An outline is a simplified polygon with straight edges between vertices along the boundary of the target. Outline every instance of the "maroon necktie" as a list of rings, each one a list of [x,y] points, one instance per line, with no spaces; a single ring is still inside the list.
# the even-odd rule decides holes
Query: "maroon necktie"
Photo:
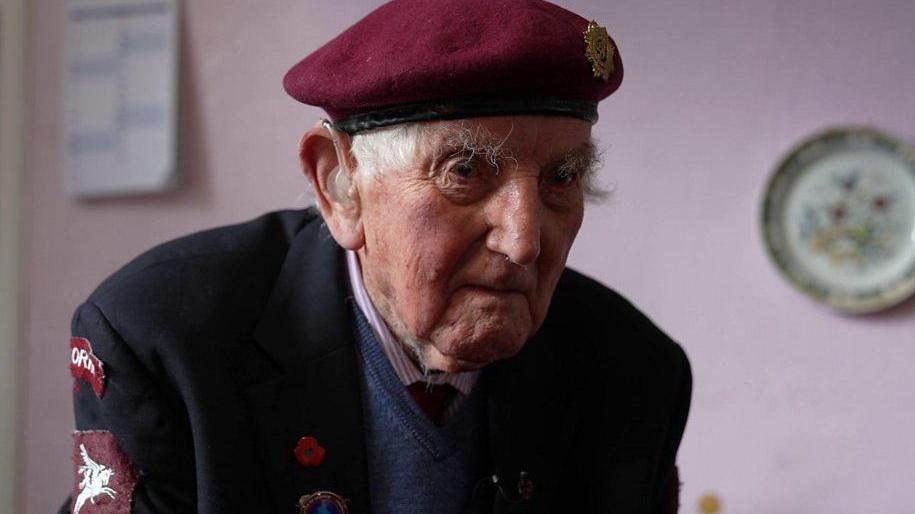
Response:
[[[407,387],[408,391],[421,409],[436,425],[441,425],[443,420],[445,410],[448,404],[457,392],[455,388],[449,384],[440,384],[430,385],[425,382],[415,382]]]

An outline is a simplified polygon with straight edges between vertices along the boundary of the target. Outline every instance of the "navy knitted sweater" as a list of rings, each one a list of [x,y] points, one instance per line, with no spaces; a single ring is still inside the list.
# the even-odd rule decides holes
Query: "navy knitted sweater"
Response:
[[[449,418],[444,426],[436,426],[416,404],[388,361],[363,314],[354,306],[362,392],[371,507],[374,514],[461,514],[478,512],[475,507],[469,510],[475,487],[486,475],[486,422],[482,387],[479,383],[458,411]]]

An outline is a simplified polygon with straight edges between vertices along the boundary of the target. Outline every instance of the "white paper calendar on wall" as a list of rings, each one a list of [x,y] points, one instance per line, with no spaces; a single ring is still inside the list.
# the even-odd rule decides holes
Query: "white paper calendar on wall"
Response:
[[[69,0],[67,8],[67,47],[63,87],[63,161],[68,192],[75,197],[100,197],[161,191],[171,188],[176,182],[178,111],[178,18],[176,0]]]

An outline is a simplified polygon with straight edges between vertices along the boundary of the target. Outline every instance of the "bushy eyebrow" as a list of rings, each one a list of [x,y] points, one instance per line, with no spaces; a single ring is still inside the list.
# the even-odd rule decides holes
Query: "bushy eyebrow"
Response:
[[[504,137],[498,138],[479,124],[474,129],[464,126],[449,129],[447,134],[437,152],[439,156],[444,155],[464,154],[468,160],[474,158],[481,158],[498,171],[502,162],[515,160],[509,151],[504,147],[512,132],[511,129]]]
[[[449,127],[436,147],[433,162],[438,162],[442,157],[463,154],[466,159],[480,158],[492,166],[498,173],[503,162],[518,162],[505,145],[511,134],[511,130],[503,137],[497,137],[482,126],[478,125],[472,128],[465,126],[454,128]],[[547,162],[543,168],[547,170],[566,171],[580,175],[585,195],[588,199],[603,200],[610,193],[596,185],[596,175],[602,163],[602,155],[593,136],[588,141],[569,151]]]
[[[474,131],[467,127],[451,130],[438,149],[439,156],[463,153],[470,157],[482,157],[487,162],[497,168],[502,161],[516,161],[515,157],[505,148],[505,144],[512,132],[501,138],[496,137],[484,128],[477,126]],[[563,155],[548,162],[545,168],[550,169],[563,169],[584,174],[593,174],[599,164],[599,156],[595,142],[591,139]]]
[[[596,175],[602,164],[602,155],[594,139],[592,137],[589,141],[553,160],[545,169],[561,171],[578,174],[582,183],[583,191],[587,199],[600,201],[606,198],[611,192],[600,188],[596,183]]]
[[[596,146],[593,139],[583,144],[550,162],[546,169],[555,169],[575,173],[579,173],[583,176],[594,174],[599,163],[599,157]]]

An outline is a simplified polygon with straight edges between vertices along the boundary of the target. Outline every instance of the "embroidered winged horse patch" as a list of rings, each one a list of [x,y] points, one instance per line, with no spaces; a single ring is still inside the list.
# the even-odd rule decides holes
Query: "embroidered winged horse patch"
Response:
[[[123,451],[112,433],[104,430],[74,431],[74,451],[73,458],[75,474],[74,488],[72,494],[72,514],[94,514],[103,512],[107,514],[130,513],[133,492],[138,479],[138,475],[128,456]]]
[[[78,486],[80,491],[74,506],[74,514],[78,514],[87,500],[95,504],[95,498],[102,495],[106,495],[113,500],[118,492],[107,486],[115,472],[111,469],[94,461],[89,455],[84,445],[80,443],[80,451],[84,464],[78,468],[78,473],[83,477]]]

